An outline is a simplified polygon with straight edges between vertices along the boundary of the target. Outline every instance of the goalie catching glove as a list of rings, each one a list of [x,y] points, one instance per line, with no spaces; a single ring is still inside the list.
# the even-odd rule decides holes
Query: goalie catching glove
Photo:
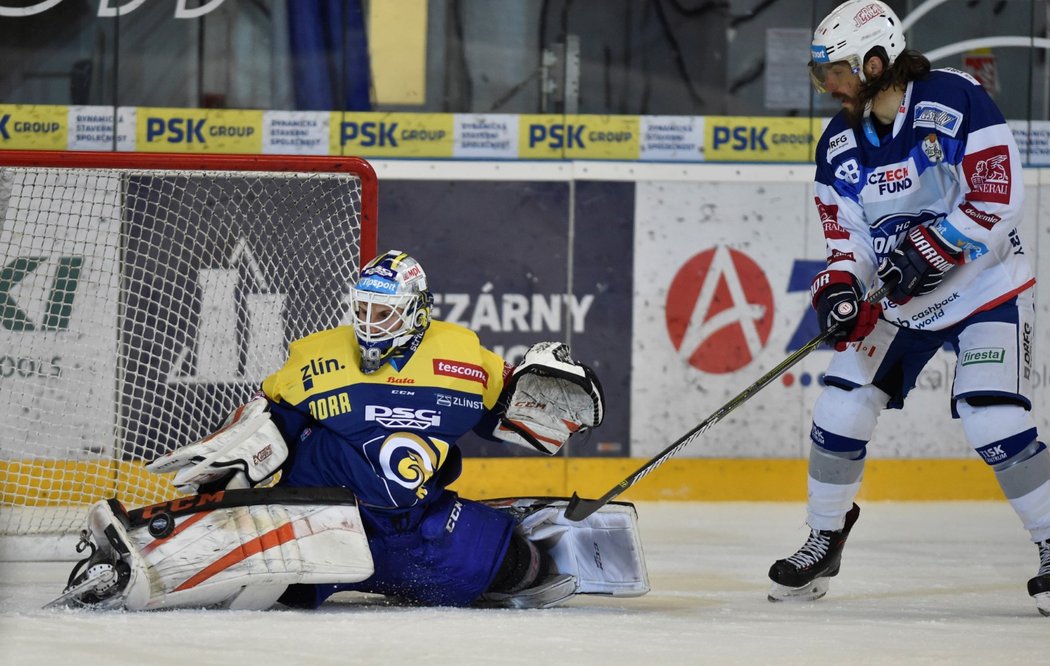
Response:
[[[572,359],[567,345],[556,342],[542,342],[531,347],[514,369],[506,389],[506,410],[494,432],[495,436],[505,441],[528,445],[548,455],[555,455],[572,434],[600,425],[604,415],[604,395],[597,377],[590,368]]]
[[[178,471],[171,482],[181,493],[194,494],[202,490],[221,488],[233,489],[254,487],[269,478],[278,471],[289,455],[287,444],[269,417],[267,400],[261,396],[243,405],[230,415],[219,430],[197,442],[177,449],[158,458],[146,465],[147,470],[160,474]]]

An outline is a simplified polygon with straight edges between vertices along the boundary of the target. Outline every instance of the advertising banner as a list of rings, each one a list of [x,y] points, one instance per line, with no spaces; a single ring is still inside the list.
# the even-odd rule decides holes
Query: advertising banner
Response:
[[[519,157],[525,159],[602,159],[637,160],[639,155],[639,116],[561,115],[521,115],[519,121]]]
[[[68,107],[53,105],[0,105],[0,148],[5,149],[38,150],[65,150],[68,143]]]
[[[416,158],[447,158],[453,156],[453,116],[449,114],[434,114],[355,112],[351,113],[332,113],[330,140],[332,154],[368,157]]]
[[[705,121],[705,161],[778,162],[810,162],[818,139],[821,133],[822,123],[821,119],[796,118],[741,117],[706,116]]]
[[[262,111],[151,108],[139,107],[137,111],[136,150],[150,152],[195,153],[260,154],[262,147]]]
[[[270,154],[312,155],[329,155],[330,121],[332,114],[323,112],[268,111],[263,114],[262,152]]]
[[[485,182],[386,180],[380,204],[380,247],[401,249],[415,256],[426,269],[435,300],[435,317],[474,329],[483,344],[515,364],[532,344],[546,340],[567,341],[577,357],[598,371],[610,405],[606,423],[591,435],[573,440],[571,455],[627,455],[630,302],[633,183],[577,183],[575,215],[570,210],[570,183],[561,182]],[[533,455],[525,448],[473,438],[463,444],[467,455]],[[570,242],[570,224],[580,244],[574,249]]]
[[[126,452],[145,459],[208,434],[257,389],[264,378],[284,364],[287,342],[338,324],[346,315],[348,285],[338,278],[356,264],[350,226],[345,219],[345,209],[354,205],[356,183],[334,179],[310,183],[306,190],[297,179],[228,177],[131,176],[127,188],[123,269],[125,316],[122,320],[123,382],[120,389]]]
[[[651,457],[706,418],[819,333],[809,299],[811,278],[826,265],[824,242],[809,183],[676,183],[639,181],[636,209],[631,455]],[[678,455],[687,457],[798,458],[808,454],[812,407],[822,387],[823,373],[834,351],[821,347],[743,404]],[[971,454],[958,421],[951,418],[949,407],[955,364],[953,352],[943,349],[925,366],[903,409],[883,412],[868,455],[889,458],[966,457]],[[1028,197],[1022,235],[1027,253],[1049,233],[1035,229],[1036,203],[1042,197]],[[1042,429],[1047,428],[1046,364],[1033,363],[1037,402],[1034,412]],[[1045,330],[1038,337],[1037,347],[1047,342]],[[1043,295],[1039,312],[1045,311],[1047,299]],[[1050,278],[1044,265],[1039,278]]]
[[[92,459],[112,451],[115,422],[113,394],[116,383],[116,324],[120,270],[115,256],[106,249],[118,246],[120,228],[119,177],[112,175],[0,170],[0,419],[4,434],[0,439],[0,458]],[[88,210],[93,222],[89,239],[75,222]],[[44,427],[40,424],[60,424],[60,427]]]

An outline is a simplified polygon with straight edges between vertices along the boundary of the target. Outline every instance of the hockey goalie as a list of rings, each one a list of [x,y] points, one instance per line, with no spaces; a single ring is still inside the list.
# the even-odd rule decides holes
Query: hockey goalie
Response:
[[[591,369],[571,358],[567,345],[547,342],[534,345],[514,368],[480,344],[472,330],[431,319],[432,299],[422,267],[409,255],[393,250],[368,263],[351,292],[352,325],[319,332],[290,344],[287,364],[264,381],[261,392],[208,437],[160,456],[146,466],[152,472],[169,475],[182,497],[161,504],[129,510],[114,499],[93,505],[79,546],[84,558],[74,567],[62,595],[51,604],[108,609],[212,608],[263,609],[276,605],[314,609],[337,591],[378,593],[414,604],[538,608],[555,606],[580,593],[639,597],[650,589],[633,505],[613,502],[580,523],[564,519],[566,501],[555,498],[519,498],[486,502],[467,500],[448,488],[463,469],[457,440],[469,431],[554,456],[571,436],[600,425],[605,407],[600,383]]]

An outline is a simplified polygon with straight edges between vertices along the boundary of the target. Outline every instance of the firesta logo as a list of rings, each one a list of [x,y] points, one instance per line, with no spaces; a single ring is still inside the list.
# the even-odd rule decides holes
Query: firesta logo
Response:
[[[774,312],[772,290],[761,267],[743,252],[720,246],[702,252],[689,259],[677,272],[668,289],[666,308],[666,325],[672,343],[689,364],[701,371],[714,374],[732,373],[750,363],[767,343],[773,326]]]

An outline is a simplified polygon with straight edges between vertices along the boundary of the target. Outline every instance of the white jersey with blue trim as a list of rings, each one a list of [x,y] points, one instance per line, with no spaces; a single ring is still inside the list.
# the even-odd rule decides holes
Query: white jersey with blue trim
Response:
[[[974,313],[1006,301],[1035,284],[1032,268],[1019,233],[1024,198],[1020,156],[1011,132],[997,106],[973,77],[957,70],[942,69],[908,85],[890,133],[880,139],[867,117],[859,130],[851,128],[843,111],[833,118],[818,143],[816,155],[815,199],[826,239],[828,269],[850,271],[869,290],[874,284],[877,267],[915,225],[935,227],[946,240],[963,250],[964,263],[948,272],[942,284],[930,294],[917,296],[900,306],[884,300],[885,317],[898,326],[936,331],[958,323]]]

